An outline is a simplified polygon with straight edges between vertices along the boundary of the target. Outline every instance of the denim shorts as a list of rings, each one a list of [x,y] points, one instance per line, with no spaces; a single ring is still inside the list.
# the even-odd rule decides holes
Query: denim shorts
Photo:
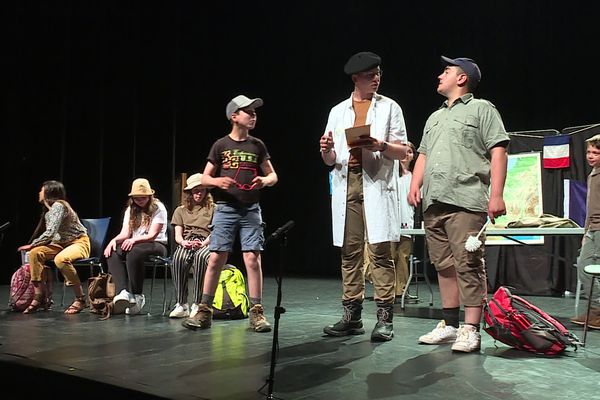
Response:
[[[227,252],[232,253],[234,242],[238,233],[239,233],[242,252],[253,251],[262,251],[265,242],[264,233],[264,225],[262,220],[261,209],[259,203],[255,203],[247,205],[235,205],[228,203],[223,203],[217,202],[212,222],[210,226],[211,232],[209,247],[210,251]]]

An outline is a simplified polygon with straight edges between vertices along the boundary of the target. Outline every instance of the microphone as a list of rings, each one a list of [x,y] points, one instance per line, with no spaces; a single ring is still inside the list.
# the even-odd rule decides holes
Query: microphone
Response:
[[[277,229],[271,234],[267,240],[268,241],[277,239],[286,233],[291,229],[294,227],[295,223],[292,219]]]
[[[1,225],[0,226],[0,233],[1,233],[5,230],[10,226],[10,221],[7,221],[7,222]]]

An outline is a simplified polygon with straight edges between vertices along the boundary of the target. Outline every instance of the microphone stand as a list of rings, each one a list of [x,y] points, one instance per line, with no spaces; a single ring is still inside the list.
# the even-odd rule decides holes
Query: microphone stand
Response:
[[[6,222],[0,226],[0,245],[1,245],[4,239],[4,232],[10,225],[10,221],[8,221]]]
[[[266,399],[270,400],[279,398],[273,396],[273,391],[275,370],[278,347],[278,336],[280,315],[286,312],[285,308],[281,306],[282,292],[282,264],[284,260],[285,252],[285,248],[287,245],[287,235],[284,231],[281,235],[280,250],[280,258],[278,270],[276,278],[277,284],[277,297],[274,315],[274,324],[272,344],[270,371],[266,384],[268,384],[268,391]]]

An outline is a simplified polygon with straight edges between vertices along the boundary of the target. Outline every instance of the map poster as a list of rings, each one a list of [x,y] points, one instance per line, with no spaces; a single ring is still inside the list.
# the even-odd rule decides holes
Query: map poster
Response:
[[[508,160],[506,181],[504,191],[504,198],[506,206],[507,214],[504,216],[496,218],[493,228],[505,228],[508,223],[526,217],[538,217],[543,214],[541,170],[541,159],[540,152],[529,152],[531,153],[508,154]],[[518,243],[502,236],[486,236],[486,245],[514,245]],[[527,244],[544,244],[543,236],[514,236],[515,239]],[[492,227],[491,223],[488,227]]]

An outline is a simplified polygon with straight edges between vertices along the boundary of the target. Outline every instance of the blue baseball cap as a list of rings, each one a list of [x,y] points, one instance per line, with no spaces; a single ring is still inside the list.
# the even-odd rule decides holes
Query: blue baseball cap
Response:
[[[441,55],[441,61],[444,66],[448,66],[448,65],[461,67],[460,68],[464,71],[468,78],[470,88],[475,89],[479,83],[481,79],[481,72],[477,64],[472,59],[463,57],[459,58],[452,59]]]

